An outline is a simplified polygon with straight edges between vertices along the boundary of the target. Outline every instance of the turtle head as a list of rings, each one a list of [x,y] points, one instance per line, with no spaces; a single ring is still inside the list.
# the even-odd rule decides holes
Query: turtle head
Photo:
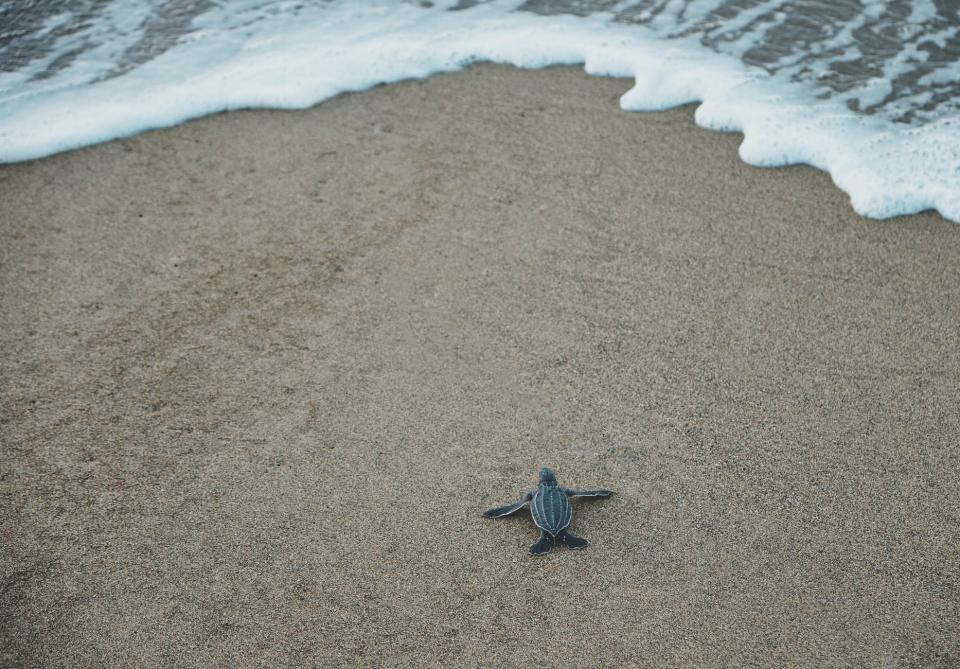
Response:
[[[557,485],[556,477],[554,473],[551,469],[547,468],[542,468],[539,475],[539,481],[541,485]]]

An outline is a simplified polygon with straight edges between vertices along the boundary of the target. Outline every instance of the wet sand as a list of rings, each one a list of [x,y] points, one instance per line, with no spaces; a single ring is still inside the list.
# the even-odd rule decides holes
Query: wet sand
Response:
[[[943,667],[960,665],[960,228],[932,214],[881,222],[859,218],[826,175],[804,167],[760,171],[738,161],[738,137],[696,129],[690,108],[655,114],[622,113],[616,103],[630,82],[587,77],[572,67],[530,72],[483,65],[467,71],[343,96],[304,112],[238,112],[0,170],[0,265],[2,366],[0,492],[0,664],[7,666],[225,666]],[[486,521],[479,514],[530,489],[540,466],[554,466],[563,485],[616,489],[611,500],[576,503],[573,530],[593,541],[589,550],[528,557],[537,535],[528,517]]]

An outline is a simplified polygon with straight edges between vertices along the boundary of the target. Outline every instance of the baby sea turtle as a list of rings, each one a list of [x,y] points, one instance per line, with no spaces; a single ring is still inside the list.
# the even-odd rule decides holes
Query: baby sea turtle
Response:
[[[541,532],[540,540],[530,547],[530,554],[535,555],[543,555],[549,553],[557,540],[572,549],[582,549],[588,546],[589,542],[566,531],[572,520],[572,506],[569,500],[576,497],[595,498],[604,498],[614,494],[608,490],[598,490],[580,491],[559,487],[554,472],[548,468],[543,468],[540,472],[539,486],[536,490],[528,493],[520,500],[512,504],[488,510],[482,515],[487,518],[499,518],[513,514],[529,503],[532,518]]]

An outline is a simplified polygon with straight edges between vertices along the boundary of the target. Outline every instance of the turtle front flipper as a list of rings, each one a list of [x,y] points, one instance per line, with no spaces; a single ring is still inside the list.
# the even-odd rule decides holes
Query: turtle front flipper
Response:
[[[526,505],[531,500],[533,493],[529,493],[520,500],[512,504],[487,510],[483,514],[484,517],[489,518],[498,518],[510,515],[518,511]]]
[[[568,489],[564,489],[568,496],[572,498],[586,497],[587,498],[605,498],[614,494],[613,491],[601,489],[597,490],[589,490],[583,491]]]
[[[565,546],[571,549],[578,550],[586,548],[589,544],[588,540],[576,536],[566,531],[562,531],[557,537]]]
[[[545,531],[541,531],[541,535],[539,541],[530,547],[530,554],[535,556],[544,555],[550,552],[554,546],[554,537]]]

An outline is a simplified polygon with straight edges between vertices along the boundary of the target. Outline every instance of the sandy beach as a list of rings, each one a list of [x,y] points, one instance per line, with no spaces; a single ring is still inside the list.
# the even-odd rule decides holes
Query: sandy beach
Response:
[[[534,71],[482,65],[462,72],[345,95],[303,112],[232,112],[38,161],[0,167],[0,383],[0,665],[17,667],[544,666],[591,667],[960,667],[960,228],[933,214],[879,222],[858,217],[827,175],[803,166],[763,171],[738,160],[739,136],[698,129],[689,107],[652,115],[621,112],[616,102],[631,82],[588,77],[575,67]],[[588,550],[529,557],[537,533],[528,515],[491,522],[479,514],[533,489],[539,467],[553,466],[563,486],[614,488],[611,500],[576,503],[573,530],[593,542]]]

